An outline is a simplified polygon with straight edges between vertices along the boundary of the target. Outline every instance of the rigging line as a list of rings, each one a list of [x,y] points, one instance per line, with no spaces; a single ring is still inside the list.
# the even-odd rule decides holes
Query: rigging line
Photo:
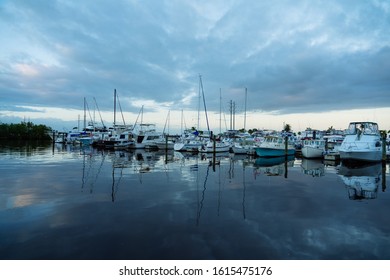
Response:
[[[205,113],[207,126],[208,130],[209,132],[210,130],[208,118],[206,105],[204,93],[202,81],[201,76],[200,74],[200,83],[202,91],[203,100]]]
[[[121,105],[120,103],[118,94],[117,93],[117,98],[119,107],[120,109],[123,122],[124,125],[126,125],[122,110]]]
[[[143,109],[144,105],[142,105],[142,106],[139,113],[133,126],[133,131],[138,121],[139,117],[141,113],[142,111],[143,113]],[[142,125],[142,120],[141,123]]]
[[[164,126],[163,133],[165,133],[165,130],[167,126],[168,120],[169,122],[170,115],[170,111],[169,109],[168,113]],[[169,126],[168,128],[168,135],[169,133]]]
[[[89,109],[88,102],[85,100],[86,107],[88,111],[89,116],[92,123],[93,123],[93,120]],[[85,127],[84,129],[86,129]]]
[[[101,122],[103,126],[104,129],[105,127],[105,125],[102,118],[99,107],[98,106],[97,102],[94,96],[93,98],[95,102],[96,108],[97,106],[98,111],[101,121]]]

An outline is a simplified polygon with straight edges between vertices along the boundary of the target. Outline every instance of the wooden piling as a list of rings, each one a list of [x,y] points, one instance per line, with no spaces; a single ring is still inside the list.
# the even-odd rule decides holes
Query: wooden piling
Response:
[[[288,154],[288,138],[286,135],[285,140],[285,155],[287,158]]]
[[[383,134],[382,137],[382,162],[386,162],[387,158],[386,149],[386,134]]]
[[[213,136],[213,171],[215,172],[216,156],[216,138],[214,134]]]

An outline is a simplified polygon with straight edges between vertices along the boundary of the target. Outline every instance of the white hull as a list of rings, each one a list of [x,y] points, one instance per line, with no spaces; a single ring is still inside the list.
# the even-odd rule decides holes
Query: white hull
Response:
[[[197,141],[187,141],[189,142],[181,143],[175,143],[174,146],[174,150],[177,151],[197,152],[198,152],[200,147],[202,146],[202,143]]]
[[[164,140],[164,142],[156,142],[156,145],[159,150],[166,150],[166,149],[170,150],[174,149],[174,142],[170,141],[169,140],[167,144]]]
[[[230,145],[222,142],[218,142],[215,144],[215,148],[213,142],[210,142],[206,145],[202,146],[199,150],[201,152],[210,153],[214,153],[214,152],[218,153],[223,152],[229,152],[230,150]]]
[[[302,156],[306,158],[321,158],[323,157],[324,149],[322,148],[318,148],[307,146],[303,146],[301,152],[302,152]]]

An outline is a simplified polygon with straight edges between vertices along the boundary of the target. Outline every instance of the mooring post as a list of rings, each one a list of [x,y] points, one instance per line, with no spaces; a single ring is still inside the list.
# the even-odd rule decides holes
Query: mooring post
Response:
[[[386,162],[387,158],[386,151],[386,133],[383,133],[382,136],[382,162]]]
[[[215,172],[216,156],[216,138],[214,134],[213,136],[213,171]]]
[[[288,154],[288,136],[285,136],[285,155],[287,158]]]

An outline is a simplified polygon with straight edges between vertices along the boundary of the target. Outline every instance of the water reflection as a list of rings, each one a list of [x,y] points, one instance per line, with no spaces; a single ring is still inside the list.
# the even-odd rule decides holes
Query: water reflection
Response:
[[[200,154],[191,154],[139,151],[101,151],[77,148],[56,150],[53,156],[51,145],[47,151],[33,156],[25,154],[23,160],[16,152],[0,158],[0,229],[0,258],[31,259],[352,259],[390,259],[389,237],[390,227],[386,216],[375,214],[389,211],[390,197],[388,193],[382,193],[375,203],[346,203],[345,180],[352,185],[347,191],[355,196],[357,191],[353,183],[365,176],[371,177],[359,185],[364,190],[365,182],[374,183],[377,194],[380,186],[385,190],[384,180],[388,166],[368,166],[376,172],[359,167],[326,167],[326,175],[312,178],[312,171],[306,176],[301,170],[314,170],[312,163],[293,158],[255,159],[245,156],[204,157]],[[371,219],[350,219],[367,215]],[[253,172],[262,175],[254,179]],[[282,178],[288,174],[289,179]]]
[[[312,176],[313,177],[320,177],[325,175],[325,171],[324,164],[321,160],[315,159],[309,159],[303,158],[302,161],[301,165],[302,171],[303,174]]]
[[[347,187],[348,193],[349,198],[353,200],[373,199],[377,198],[378,189],[381,183],[382,165],[381,163],[377,163],[353,165],[348,165],[345,163],[341,163],[339,170],[339,174],[342,180]]]
[[[83,158],[82,176],[82,180],[81,189],[84,190],[88,184],[89,188],[89,192],[92,193],[93,191],[94,186],[97,182],[102,169],[103,165],[105,161],[106,155],[105,153],[101,153],[101,159],[98,167],[96,171],[95,168],[95,162],[99,162],[98,157],[94,155],[91,151],[92,150],[81,150],[81,154]]]
[[[267,176],[279,176],[283,175],[287,178],[288,171],[288,167],[293,167],[294,165],[294,161],[295,157],[293,156],[290,156],[286,157],[272,157],[268,158],[262,157],[256,159],[254,163],[255,171],[255,176],[260,175],[258,174],[263,174]]]

